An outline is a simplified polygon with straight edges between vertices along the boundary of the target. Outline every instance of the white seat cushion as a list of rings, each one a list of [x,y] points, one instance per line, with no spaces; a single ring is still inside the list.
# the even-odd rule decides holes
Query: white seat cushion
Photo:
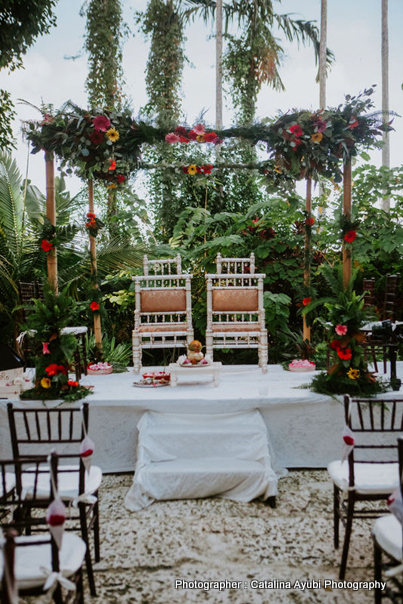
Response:
[[[51,544],[46,542],[41,545],[36,545],[19,547],[17,546],[15,552],[15,575],[18,589],[28,589],[36,587],[40,587],[44,585],[48,575],[52,572],[51,553]],[[85,542],[77,535],[65,531],[63,535],[62,546],[59,554],[60,570],[65,577],[70,577],[79,570],[83,563],[86,550]],[[25,543],[49,540],[50,534],[43,535],[21,536],[16,538],[16,543]],[[0,549],[0,576],[2,576],[4,563],[3,555],[3,551]]]
[[[6,495],[10,494],[16,485],[15,475],[11,473],[6,472],[5,475],[5,493],[4,491],[3,478],[4,477],[0,476],[0,498],[4,497]]]
[[[389,495],[400,485],[399,478],[398,463],[387,463],[383,464],[379,463],[370,464],[355,462],[354,470],[355,480],[355,492],[359,494],[382,494]],[[339,488],[343,490],[349,486],[349,469],[347,460],[342,462],[338,460],[330,463],[328,467],[328,471],[332,480]]]
[[[380,517],[376,521],[373,528],[373,534],[376,541],[381,548],[388,554],[397,561],[402,561],[402,526],[393,514],[388,514],[390,515]]]
[[[73,499],[78,496],[79,486],[79,471],[77,466],[70,466],[66,465],[58,468],[77,470],[74,472],[58,472],[58,490],[59,494],[62,499]],[[85,494],[92,494],[98,490],[102,480],[102,470],[96,466],[91,466],[90,472],[85,472]],[[41,473],[38,477],[36,496],[45,498],[49,497],[50,481],[49,473]],[[35,473],[22,473],[22,486],[28,497],[33,496],[35,477]]]

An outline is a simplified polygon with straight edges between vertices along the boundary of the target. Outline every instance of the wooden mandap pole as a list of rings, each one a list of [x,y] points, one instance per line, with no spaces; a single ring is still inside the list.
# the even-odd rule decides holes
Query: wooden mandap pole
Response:
[[[53,226],[56,226],[56,214],[55,191],[54,162],[53,154],[47,153],[45,155],[46,169],[46,214],[47,218]],[[57,264],[57,253],[55,249],[47,253],[47,265],[48,281],[50,286],[55,292],[57,295],[58,291]]]
[[[311,275],[310,254],[311,246],[310,227],[305,229],[305,237],[304,260],[304,285],[309,288],[311,279]],[[307,178],[306,183],[306,204],[305,208],[307,213],[307,217],[311,217],[312,203],[312,182],[311,178]],[[310,328],[307,324],[305,315],[303,318],[303,340],[306,340],[310,341]]]
[[[343,214],[351,220],[351,212],[352,208],[351,197],[351,181],[352,177],[351,170],[351,158],[344,165],[343,190]],[[343,282],[344,288],[346,288],[351,278],[352,270],[352,265],[351,250],[343,240]]]
[[[93,277],[93,286],[96,290],[99,287],[96,279],[97,275],[96,245],[96,238],[90,235],[90,246],[91,268],[91,273]],[[98,311],[94,315],[94,329],[95,341],[98,352],[102,355],[102,340],[101,317]],[[89,212],[94,213],[94,201],[93,184],[93,180],[89,180],[88,184],[89,204]]]

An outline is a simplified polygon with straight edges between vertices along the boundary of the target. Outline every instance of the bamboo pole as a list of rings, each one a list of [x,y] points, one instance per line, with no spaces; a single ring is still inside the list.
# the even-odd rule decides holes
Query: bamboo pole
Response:
[[[96,238],[90,235],[89,237],[90,241],[91,272],[93,279],[93,285],[94,289],[98,289],[98,284],[96,280],[97,272],[96,247]],[[94,312],[94,329],[95,341],[98,351],[102,356],[102,340],[101,317],[99,312]],[[94,203],[93,182],[92,178],[88,183],[89,207],[89,212],[94,213]]]
[[[53,226],[56,226],[56,214],[55,191],[54,161],[53,156],[47,153],[45,155],[46,169],[46,214],[47,218]],[[55,292],[57,295],[58,291],[57,264],[57,251],[55,249],[47,253],[47,265],[48,281],[50,286]]]
[[[311,268],[310,263],[310,259],[308,265],[306,260],[310,255],[311,244],[310,229],[305,228],[305,233],[304,261],[304,284],[307,288],[310,286],[311,276],[310,271]],[[305,207],[308,217],[310,217],[312,208],[312,182],[311,178],[307,178],[306,183],[306,203]],[[310,343],[310,328],[307,324],[305,315],[303,318],[303,340],[308,340]]]
[[[344,165],[343,192],[343,214],[350,219],[352,206],[351,199],[351,160],[349,160]],[[352,270],[352,265],[351,250],[343,241],[343,286],[346,288],[351,278]]]

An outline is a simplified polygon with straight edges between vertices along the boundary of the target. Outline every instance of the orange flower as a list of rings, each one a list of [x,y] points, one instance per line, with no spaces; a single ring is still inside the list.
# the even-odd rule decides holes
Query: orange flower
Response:
[[[311,137],[312,142],[316,143],[320,143],[321,142],[323,138],[323,134],[319,132],[312,134]]]
[[[311,297],[307,297],[302,300],[303,307],[304,306],[306,306],[310,304],[312,299]]]

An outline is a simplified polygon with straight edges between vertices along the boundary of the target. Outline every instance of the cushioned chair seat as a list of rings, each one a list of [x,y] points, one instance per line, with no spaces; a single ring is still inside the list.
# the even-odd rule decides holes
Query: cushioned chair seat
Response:
[[[67,473],[59,471],[58,478],[58,490],[59,494],[62,499],[73,499],[78,496],[79,478],[77,466],[59,466],[59,470],[68,469],[76,469],[76,472]],[[91,466],[90,472],[85,472],[85,494],[91,494],[97,491],[102,481],[102,470],[96,466]],[[48,473],[41,473],[38,478],[36,495],[38,498],[43,497],[49,497],[50,478]],[[33,494],[35,474],[27,473],[22,473],[22,487],[26,492],[28,497]]]
[[[384,551],[397,561],[402,561],[402,526],[393,514],[389,514],[389,515],[378,518],[375,523],[373,529],[373,534],[376,541],[383,551]]]
[[[52,572],[51,553],[51,547],[50,542],[41,544],[21,547],[16,546],[15,561],[15,575],[18,590],[40,587],[44,585],[48,576]],[[63,575],[68,578],[73,575],[79,570],[83,563],[86,550],[85,542],[77,535],[65,531],[63,535],[62,546],[59,553],[60,569]],[[49,540],[49,534],[43,535],[21,536],[16,538],[16,544],[23,542],[25,543]],[[2,550],[0,550],[0,576],[2,576],[4,563]]]
[[[142,333],[168,332],[172,331],[177,332],[183,332],[183,334],[186,334],[187,326],[186,324],[178,324],[161,323],[157,324],[144,324],[139,327],[139,332]]]
[[[11,473],[6,473],[5,476],[5,492],[2,477],[0,480],[0,499],[6,495],[10,494],[16,485],[15,475]]]
[[[397,463],[388,463],[384,464],[378,463],[368,464],[355,462],[354,470],[355,480],[355,491],[359,494],[383,494],[387,495],[393,492],[399,485],[399,472]],[[330,463],[328,467],[328,471],[333,482],[342,490],[348,487],[349,479],[349,470],[347,461],[342,462],[338,460]]]
[[[262,330],[258,324],[246,324],[236,323],[230,324],[220,323],[212,323],[212,331],[215,332],[259,332]]]

